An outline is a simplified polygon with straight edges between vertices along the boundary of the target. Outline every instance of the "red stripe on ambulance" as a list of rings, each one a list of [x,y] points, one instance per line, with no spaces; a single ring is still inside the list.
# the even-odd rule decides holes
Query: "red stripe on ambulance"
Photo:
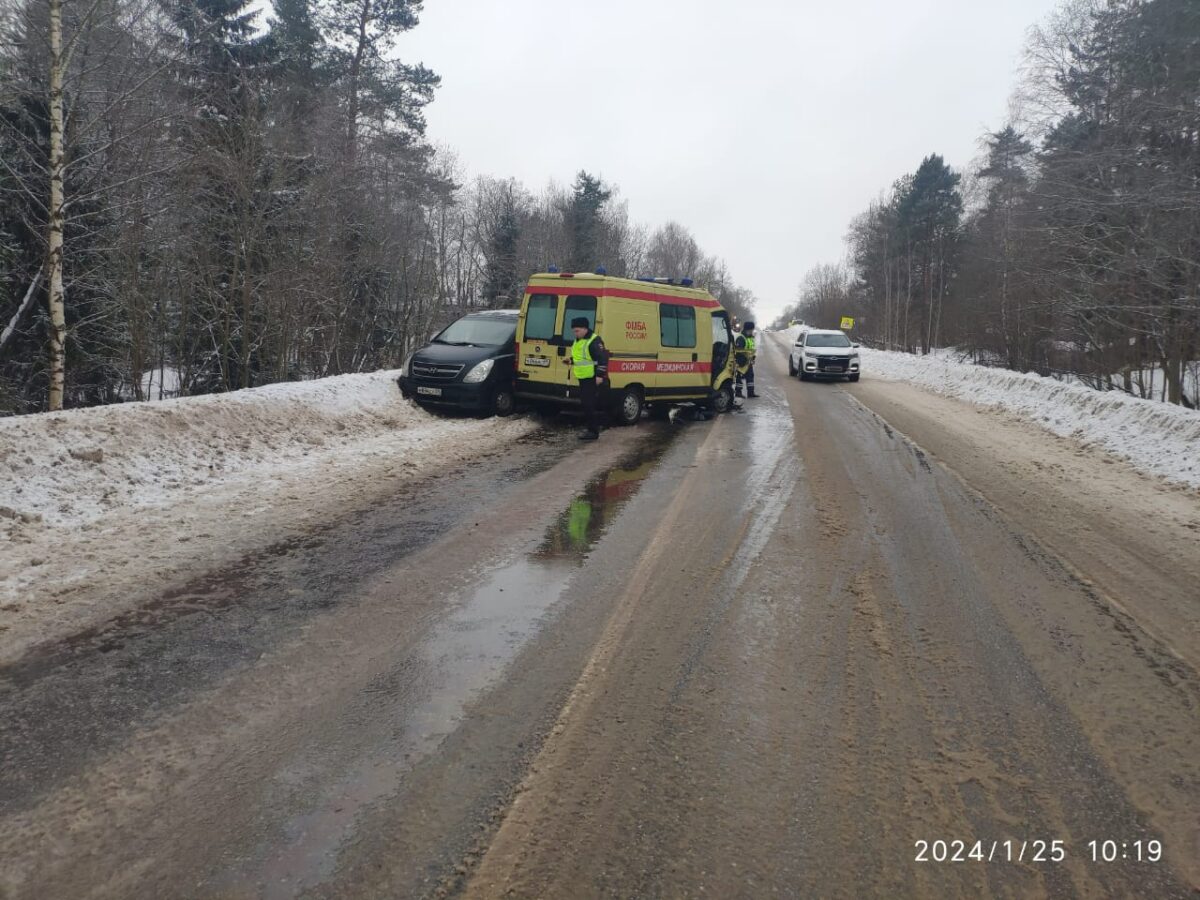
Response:
[[[711,362],[671,362],[628,360],[610,359],[608,366],[609,373],[644,373],[651,372],[663,374],[682,373],[699,373],[712,372]]]

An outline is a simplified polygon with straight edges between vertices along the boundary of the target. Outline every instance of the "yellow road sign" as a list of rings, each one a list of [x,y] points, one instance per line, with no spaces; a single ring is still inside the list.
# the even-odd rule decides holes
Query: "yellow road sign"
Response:
[[[844,331],[853,329],[856,320],[852,317],[844,316],[841,318],[840,329]]]

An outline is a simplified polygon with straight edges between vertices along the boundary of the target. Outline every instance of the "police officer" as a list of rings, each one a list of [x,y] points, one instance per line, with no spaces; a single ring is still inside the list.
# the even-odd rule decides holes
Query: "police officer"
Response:
[[[754,367],[756,355],[755,322],[747,320],[742,326],[741,332],[734,340],[735,351],[736,379],[735,396],[743,397],[743,381],[745,385],[747,398],[756,398]]]
[[[579,380],[580,394],[587,429],[578,436],[582,440],[596,440],[599,436],[598,407],[598,394],[603,382],[607,377],[608,353],[600,337],[591,328],[589,320],[585,316],[572,319],[571,325],[575,340],[571,348],[571,363],[573,376]]]

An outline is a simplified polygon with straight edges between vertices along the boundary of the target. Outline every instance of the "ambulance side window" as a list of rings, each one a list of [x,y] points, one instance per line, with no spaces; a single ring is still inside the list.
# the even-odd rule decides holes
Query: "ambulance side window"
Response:
[[[531,296],[526,310],[524,340],[529,341],[549,341],[555,335],[556,318],[558,299],[556,295],[536,294]]]
[[[594,329],[595,325],[597,308],[597,301],[595,297],[589,296],[572,295],[567,298],[563,322],[563,338],[568,345],[575,340],[571,327],[571,321],[578,317],[586,317],[589,322],[589,327]]]
[[[688,306],[668,304],[660,304],[661,344],[665,347],[682,347],[691,348],[696,346],[696,329],[695,308]]]

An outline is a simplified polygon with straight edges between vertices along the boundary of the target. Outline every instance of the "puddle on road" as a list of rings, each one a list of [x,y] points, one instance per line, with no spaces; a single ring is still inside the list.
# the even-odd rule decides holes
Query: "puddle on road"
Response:
[[[661,460],[675,435],[671,430],[657,433],[616,465],[588,483],[582,491],[559,516],[555,524],[549,529],[541,545],[533,555],[534,559],[545,561],[560,558],[582,559],[603,534],[627,501],[635,495],[644,480]]]
[[[398,724],[395,743],[361,760],[356,768],[322,796],[319,808],[294,818],[285,825],[282,849],[214,885],[218,891],[251,888],[265,898],[291,897],[322,882],[334,872],[340,847],[364,809],[398,792],[410,767],[429,754],[456,728],[467,705],[502,672],[539,628],[592,548],[660,462],[673,441],[674,430],[658,432],[587,485],[554,520],[541,540],[522,555],[492,568],[462,602],[430,635],[419,658],[402,660],[398,666],[365,689],[374,693],[398,695],[415,682],[425,687],[423,700],[398,702],[392,712]]]

